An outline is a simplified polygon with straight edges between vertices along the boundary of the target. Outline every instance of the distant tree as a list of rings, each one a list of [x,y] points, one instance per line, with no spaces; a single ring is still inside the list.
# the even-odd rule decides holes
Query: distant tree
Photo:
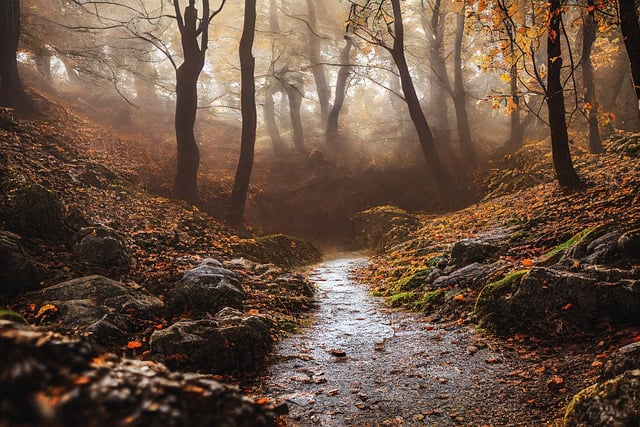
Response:
[[[252,53],[256,21],[256,0],[245,0],[244,25],[239,48],[239,52],[241,68],[241,100],[242,122],[241,150],[231,198],[231,222],[236,225],[242,222],[253,164],[257,121],[255,93],[255,59]]]
[[[352,2],[348,23],[348,27],[357,36],[368,42],[386,49],[390,54],[398,70],[401,82],[401,86],[411,119],[415,127],[427,168],[431,174],[442,202],[452,201],[452,197],[459,197],[455,190],[451,191],[453,183],[436,150],[434,137],[420,103],[412,78],[405,54],[404,37],[404,27],[400,0],[369,0],[363,5]]]
[[[341,52],[340,59],[340,68],[337,76],[334,101],[328,116],[325,134],[326,142],[327,146],[331,149],[335,149],[341,144],[338,140],[338,120],[345,98],[347,86],[347,81],[349,77],[351,67],[349,66],[350,54],[353,44],[351,37],[347,34],[345,37],[345,44]]]
[[[589,127],[588,148],[591,153],[602,153],[604,150],[601,139],[597,118],[598,104],[596,96],[594,72],[591,55],[593,46],[596,36],[595,10],[596,6],[594,0],[587,0],[587,11],[583,19],[582,46],[582,53],[581,57],[582,69],[583,89],[587,119]]]
[[[20,0],[0,0],[0,105],[5,106],[15,106],[22,96],[22,86],[17,66],[17,51],[20,34]]]
[[[464,160],[472,164],[476,162],[476,155],[471,138],[471,133],[466,105],[467,99],[464,86],[462,56],[464,31],[465,29],[466,11],[463,3],[462,9],[456,16],[456,28],[454,48],[454,82],[452,95],[455,109],[459,143]]]

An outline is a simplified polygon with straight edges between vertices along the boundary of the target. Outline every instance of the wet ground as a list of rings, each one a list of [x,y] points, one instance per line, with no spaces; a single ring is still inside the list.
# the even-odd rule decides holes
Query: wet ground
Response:
[[[559,414],[553,403],[563,403],[565,390],[547,390],[546,375],[551,375],[554,355],[541,356],[534,352],[527,354],[525,349],[507,348],[479,335],[469,326],[451,325],[447,327],[425,323],[417,315],[391,311],[385,307],[382,299],[371,297],[366,286],[357,282],[353,275],[357,268],[365,265],[366,257],[345,257],[324,262],[309,273],[309,279],[316,283],[318,306],[312,324],[300,333],[279,343],[270,372],[261,388],[265,395],[273,399],[286,401],[290,411],[286,421],[288,426],[358,426],[399,425],[420,426],[479,425],[539,425],[547,423]],[[530,393],[529,387],[545,394],[547,401],[543,402]],[[528,370],[538,370],[538,375]]]

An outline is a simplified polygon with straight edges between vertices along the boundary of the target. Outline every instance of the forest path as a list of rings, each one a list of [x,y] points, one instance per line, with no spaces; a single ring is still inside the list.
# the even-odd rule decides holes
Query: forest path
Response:
[[[542,424],[549,419],[539,418],[530,410],[504,378],[511,372],[523,367],[521,359],[502,355],[491,342],[478,336],[467,326],[440,327],[426,323],[417,316],[409,313],[393,312],[384,306],[382,299],[370,296],[367,287],[354,279],[355,270],[366,265],[367,258],[348,256],[327,261],[315,267],[309,274],[309,279],[317,285],[317,308],[311,325],[298,334],[279,342],[269,373],[260,386],[265,396],[287,402],[290,412],[286,419],[289,426],[469,425],[531,425]]]

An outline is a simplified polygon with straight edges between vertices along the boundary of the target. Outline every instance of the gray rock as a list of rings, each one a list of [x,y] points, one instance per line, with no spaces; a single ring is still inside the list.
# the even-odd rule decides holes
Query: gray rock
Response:
[[[38,184],[34,184],[22,185],[8,191],[2,214],[9,229],[21,235],[29,237],[36,237],[48,240],[58,240],[68,237],[70,231],[64,221],[64,208],[57,194]]]
[[[505,267],[504,263],[498,262],[486,265],[475,262],[466,266],[454,271],[449,275],[437,277],[431,284],[426,286],[427,289],[434,289],[457,286],[461,288],[481,288],[486,284],[487,280]]]
[[[233,308],[226,308],[211,319],[178,322],[165,329],[153,333],[150,340],[152,359],[166,363],[172,367],[211,373],[243,373],[254,369],[266,356],[272,345],[271,333],[272,323],[262,316],[246,316]]]
[[[640,228],[636,228],[622,234],[618,240],[618,246],[623,254],[627,256],[636,260],[640,260]]]
[[[242,309],[245,294],[240,283],[241,276],[236,272],[223,268],[219,261],[212,259],[207,259],[195,268],[186,272],[182,278],[168,291],[166,300],[169,308],[174,312],[193,311],[215,313],[226,307]]]
[[[581,391],[574,396],[565,413],[564,422],[565,427],[581,426],[598,427],[612,427],[635,426],[640,425],[640,370],[632,370],[624,373],[603,383],[596,384]]]
[[[122,338],[128,335],[133,326],[133,318],[139,318],[143,319],[162,313],[164,308],[163,302],[156,297],[151,295],[135,284],[126,284],[101,276],[94,275],[71,280],[35,292],[31,292],[23,295],[22,300],[42,307],[46,304],[51,304],[58,310],[51,315],[52,320],[59,322],[62,329],[68,331],[92,332],[98,343],[107,346],[113,346],[112,338]]]
[[[482,325],[498,332],[506,332],[510,330],[524,331],[536,335],[564,335],[579,331],[588,331],[598,324],[605,322],[620,324],[637,321],[637,314],[640,309],[640,286],[637,281],[625,280],[613,283],[601,282],[586,275],[543,268],[534,268],[519,280],[501,287],[491,283],[481,292],[476,303],[476,313]]]
[[[78,235],[79,242],[74,249],[79,259],[89,263],[106,267],[129,267],[131,260],[126,248],[126,243],[123,237],[118,234],[115,230],[105,226],[93,227],[83,228]]]
[[[640,342],[636,342],[622,347],[616,352],[611,357],[607,362],[604,367],[602,375],[602,380],[609,380],[629,370],[640,369]]]
[[[12,233],[0,230],[0,298],[5,297],[11,297],[23,292],[35,290],[39,288],[39,284],[45,275],[44,267],[25,252],[21,244],[20,237]]]
[[[460,268],[467,266],[473,263],[483,263],[496,261],[499,255],[505,250],[505,246],[501,240],[492,237],[490,238],[483,238],[463,239],[455,242],[452,248],[450,265]]]

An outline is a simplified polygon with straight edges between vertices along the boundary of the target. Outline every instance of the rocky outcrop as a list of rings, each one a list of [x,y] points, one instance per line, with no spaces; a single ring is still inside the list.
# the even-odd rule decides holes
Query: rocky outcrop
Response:
[[[223,374],[230,373],[243,374],[254,369],[266,356],[272,345],[271,331],[273,324],[267,319],[261,316],[253,315],[247,316],[234,309],[227,308],[217,313],[212,319],[178,322],[165,329],[153,333],[150,340],[151,355],[154,360],[161,361],[172,367],[202,372]]]
[[[75,246],[74,250],[79,260],[92,264],[105,267],[118,267],[127,268],[130,266],[131,260],[126,248],[126,243],[123,237],[114,230],[105,226],[98,226],[96,227],[88,227],[81,229],[77,236],[78,243]]]
[[[372,249],[379,252],[384,250],[394,244],[406,240],[412,231],[416,229],[420,224],[419,220],[413,215],[395,206],[378,206],[359,213],[355,215],[353,220],[356,233],[354,241],[354,246],[359,249]]]
[[[34,292],[24,294],[20,299],[26,304],[35,304],[38,320],[42,323],[55,322],[56,326],[67,332],[90,332],[98,343],[110,348],[129,336],[135,326],[135,319],[147,319],[159,316],[164,311],[164,305],[160,299],[151,295],[133,283],[126,284],[96,275],[71,280]]]
[[[640,342],[636,342],[622,347],[612,355],[603,368],[602,379],[607,380],[611,379],[629,370],[633,370],[640,369]]]
[[[169,310],[175,313],[193,311],[214,314],[226,307],[242,310],[245,294],[240,281],[242,277],[237,273],[231,270],[225,269],[219,261],[212,259],[207,259],[198,266],[186,272],[183,276],[167,293],[166,299]]]
[[[77,425],[92,427],[107,427],[123,425],[144,427],[205,426],[260,427],[274,425],[274,413],[268,408],[241,395],[235,387],[229,387],[201,375],[170,372],[163,364],[118,358],[112,355],[100,355],[90,343],[81,337],[71,338],[50,332],[43,332],[0,320],[0,425],[41,426],[57,427]]]
[[[26,291],[30,291],[38,289],[41,281],[44,277],[45,268],[25,252],[22,246],[20,237],[12,233],[0,230],[0,299],[11,297]]]
[[[282,234],[277,234],[251,239],[243,239],[233,245],[233,250],[237,254],[261,263],[271,263],[283,267],[288,267],[312,264],[320,261],[322,258],[321,252],[310,243],[304,240]]]

